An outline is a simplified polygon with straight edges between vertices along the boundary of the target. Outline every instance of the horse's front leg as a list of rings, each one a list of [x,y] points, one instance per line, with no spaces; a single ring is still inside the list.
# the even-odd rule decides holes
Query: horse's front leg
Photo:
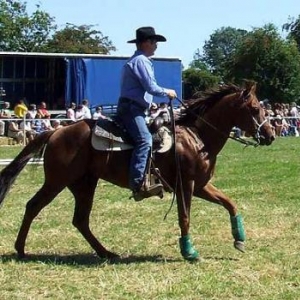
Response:
[[[243,252],[245,251],[245,247],[244,243],[245,239],[245,233],[243,223],[242,216],[238,213],[236,204],[222,192],[210,183],[207,184],[207,185],[201,188],[195,187],[194,192],[194,196],[202,198],[206,200],[223,206],[229,212],[231,225],[231,230],[234,240],[234,247],[239,250]]]
[[[193,194],[194,182],[190,181],[191,182],[182,182],[182,185],[179,185],[176,193],[177,199],[178,219],[181,232],[181,236],[179,239],[180,250],[183,258],[189,261],[195,261],[199,259],[199,253],[194,247],[192,243],[191,238],[189,234],[190,218],[190,213],[192,194]]]

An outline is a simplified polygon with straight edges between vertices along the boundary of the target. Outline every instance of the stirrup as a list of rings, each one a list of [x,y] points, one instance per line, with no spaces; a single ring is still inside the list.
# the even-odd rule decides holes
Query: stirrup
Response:
[[[135,201],[140,201],[146,198],[152,197],[153,196],[157,196],[161,198],[163,198],[163,185],[159,183],[158,184],[154,184],[150,186],[142,186],[140,190],[135,192],[133,192],[132,196],[129,198],[134,198]]]
[[[134,198],[135,201],[140,201],[146,198],[152,197],[153,196],[157,196],[161,198],[163,198],[163,193],[164,187],[161,181],[158,176],[159,172],[159,169],[154,166],[152,158],[150,157],[147,164],[145,176],[141,188],[137,191],[133,191],[133,195],[129,198]]]

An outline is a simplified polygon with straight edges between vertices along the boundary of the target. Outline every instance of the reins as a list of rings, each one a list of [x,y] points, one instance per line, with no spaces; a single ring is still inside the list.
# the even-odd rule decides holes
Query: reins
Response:
[[[174,157],[175,159],[176,173],[175,188],[174,188],[172,200],[169,208],[164,217],[164,220],[166,220],[167,216],[170,212],[174,204],[177,190],[178,186],[178,182],[180,185],[180,189],[183,206],[184,211],[186,211],[186,208],[184,198],[182,182],[181,171],[179,159],[179,157],[176,150],[176,133],[175,122],[173,106],[172,101],[174,101],[170,99],[169,103],[170,109],[170,116],[171,122],[172,136],[174,148]]]

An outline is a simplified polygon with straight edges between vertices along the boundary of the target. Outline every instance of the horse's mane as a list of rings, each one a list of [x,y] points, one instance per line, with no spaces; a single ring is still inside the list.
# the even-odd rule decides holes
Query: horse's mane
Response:
[[[196,92],[192,97],[192,98],[183,102],[185,107],[177,116],[176,121],[177,123],[182,124],[194,122],[198,116],[202,116],[210,109],[220,100],[226,96],[235,93],[243,91],[241,88],[233,84],[226,84],[215,88],[201,92]]]

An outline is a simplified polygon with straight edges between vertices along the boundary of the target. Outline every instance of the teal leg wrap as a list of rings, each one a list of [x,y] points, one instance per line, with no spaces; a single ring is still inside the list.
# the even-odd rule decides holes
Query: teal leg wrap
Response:
[[[243,223],[242,217],[241,215],[237,215],[235,216],[231,216],[230,219],[231,223],[232,233],[233,236],[236,241],[240,241],[244,242],[246,238]]]
[[[179,243],[181,252],[181,254],[184,258],[185,259],[189,261],[194,261],[198,260],[199,256],[199,254],[197,250],[196,251],[192,243],[189,235],[185,235],[187,236],[184,236],[179,239]]]

